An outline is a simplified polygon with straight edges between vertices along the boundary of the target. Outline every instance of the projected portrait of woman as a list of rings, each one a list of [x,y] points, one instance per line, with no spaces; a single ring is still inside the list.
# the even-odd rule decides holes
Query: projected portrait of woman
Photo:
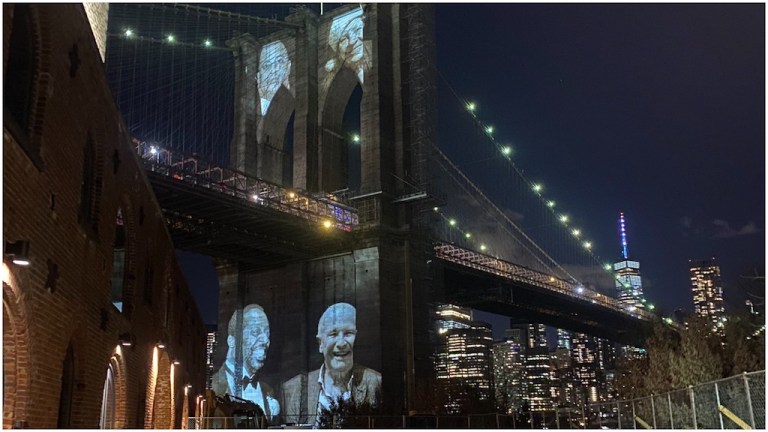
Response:
[[[362,8],[357,8],[347,13],[334,18],[331,24],[328,39],[329,46],[336,56],[326,63],[326,71],[331,72],[345,65],[351,68],[357,75],[360,83],[364,83],[364,73],[369,67],[370,49],[369,44],[363,40],[364,21]]]

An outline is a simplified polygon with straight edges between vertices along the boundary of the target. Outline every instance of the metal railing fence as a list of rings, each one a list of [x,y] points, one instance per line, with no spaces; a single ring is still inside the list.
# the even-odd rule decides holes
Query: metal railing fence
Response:
[[[337,417],[325,422],[327,428],[362,429],[634,429],[765,429],[765,370],[743,374],[661,394],[627,400],[590,404],[579,407],[559,408],[549,411],[509,415],[495,413],[471,415],[368,415]],[[188,417],[188,429],[286,428],[311,429],[315,423],[315,416],[290,418],[283,415],[280,420],[267,423],[262,419],[247,417]]]
[[[581,411],[581,418],[574,422],[573,415],[576,408],[557,408],[557,428],[615,429],[765,429],[765,371],[746,373],[661,394],[627,400],[588,404]]]

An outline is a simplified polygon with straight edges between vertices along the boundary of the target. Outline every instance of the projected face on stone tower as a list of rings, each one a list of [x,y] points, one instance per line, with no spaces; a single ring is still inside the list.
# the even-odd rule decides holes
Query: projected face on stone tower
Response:
[[[261,407],[269,421],[273,421],[280,412],[280,404],[270,386],[259,379],[259,372],[264,365],[270,343],[270,331],[268,319],[262,307],[257,304],[251,304],[242,309],[242,323],[238,319],[238,311],[233,312],[227,328],[227,354],[225,362],[217,372],[211,377],[211,388],[217,395],[230,394],[253,402]],[[242,346],[241,352],[237,346]]]
[[[356,323],[356,312],[354,307],[346,303],[337,303],[328,308],[322,316],[318,324],[318,331],[317,336],[319,344],[319,351],[324,357],[324,365],[331,371],[339,373],[347,373],[352,367],[354,363],[353,352],[357,332]]]
[[[290,74],[291,62],[286,48],[282,41],[275,41],[262,47],[259,63],[259,70],[257,78],[261,105],[261,114],[266,115],[272,100],[282,84],[288,88],[290,88],[289,77]]]
[[[251,375],[257,373],[263,366],[270,343],[270,335],[269,322],[263,310],[259,307],[254,307],[243,311],[243,333],[242,337],[243,347],[243,361],[244,371]],[[234,339],[231,335],[228,339],[228,344],[230,338]]]
[[[328,60],[325,67],[328,73],[343,65],[346,65],[354,70],[360,82],[364,83],[364,73],[368,68],[368,63],[370,47],[363,39],[364,24],[362,8],[357,8],[349,12],[334,18],[330,27],[328,38],[328,43],[330,47],[335,54],[335,58]]]

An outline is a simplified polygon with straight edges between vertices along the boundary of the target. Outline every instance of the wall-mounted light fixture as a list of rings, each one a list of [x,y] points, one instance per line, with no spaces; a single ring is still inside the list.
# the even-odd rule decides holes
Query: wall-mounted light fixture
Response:
[[[119,344],[120,345],[126,347],[130,347],[134,345],[135,341],[135,337],[132,334],[128,333],[123,333],[118,336]]]
[[[29,241],[24,240],[20,240],[15,242],[5,242],[5,248],[4,255],[11,258],[12,262],[17,265],[23,266],[27,266],[31,264],[29,257]]]
[[[181,364],[180,360],[176,359],[174,359],[173,362],[173,364],[177,366]]]
[[[163,341],[159,341],[156,345],[158,349],[165,349],[166,347],[165,343]]]

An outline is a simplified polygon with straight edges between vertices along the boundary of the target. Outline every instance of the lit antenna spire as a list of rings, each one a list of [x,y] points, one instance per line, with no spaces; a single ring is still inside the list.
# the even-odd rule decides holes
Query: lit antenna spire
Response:
[[[620,212],[620,231],[622,247],[622,253],[624,259],[628,259],[628,250],[626,230],[625,225],[625,221],[623,212]]]

